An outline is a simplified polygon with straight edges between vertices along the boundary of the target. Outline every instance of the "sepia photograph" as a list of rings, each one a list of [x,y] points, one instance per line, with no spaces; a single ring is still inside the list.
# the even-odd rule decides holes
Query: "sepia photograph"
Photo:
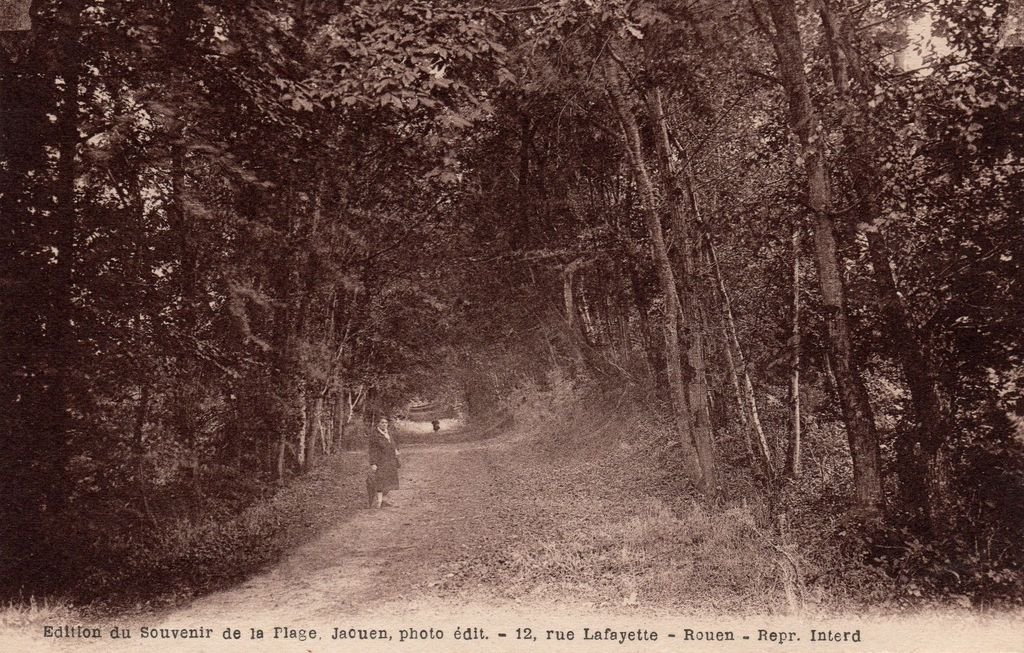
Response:
[[[0,0],[0,652],[575,653],[1024,652],[1024,0]]]

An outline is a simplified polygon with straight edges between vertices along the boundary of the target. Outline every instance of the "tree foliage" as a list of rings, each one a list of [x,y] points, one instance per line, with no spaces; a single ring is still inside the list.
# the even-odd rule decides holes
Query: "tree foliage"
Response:
[[[924,9],[911,2],[568,0],[535,3],[385,2],[35,0],[30,28],[2,33],[3,148],[0,157],[2,359],[3,564],[6,590],[54,591],[102,577],[114,551],[150,537],[168,515],[233,514],[352,439],[355,410],[393,412],[414,398],[461,400],[471,416],[483,419],[529,388],[626,384],[674,420],[667,457],[708,498],[748,490],[780,498],[781,511],[832,493],[848,497],[881,529],[864,546],[889,538],[931,565],[961,565],[973,581],[932,580],[933,591],[1005,598],[1020,590],[1020,559],[1007,548],[977,546],[1021,537],[1022,441],[1021,216],[1021,53],[1007,2],[944,0]],[[849,485],[814,487],[792,463],[794,419],[802,420],[808,453],[839,457]],[[925,25],[947,45],[909,68],[914,32]],[[71,514],[97,515],[61,529]]]

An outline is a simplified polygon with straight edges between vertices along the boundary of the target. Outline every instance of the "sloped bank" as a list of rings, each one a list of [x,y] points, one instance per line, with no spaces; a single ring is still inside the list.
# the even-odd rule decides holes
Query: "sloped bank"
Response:
[[[675,474],[658,460],[666,432],[627,407],[632,403],[613,393],[564,403],[538,396],[521,401],[516,414],[517,428],[525,433],[504,464],[496,465],[488,527],[499,536],[468,551],[451,563],[440,592],[467,601],[555,603],[599,610],[662,610],[701,614],[780,614],[802,609],[806,599],[789,559],[795,554],[780,551],[778,542],[756,520],[751,508],[742,502],[707,506],[690,493]]]

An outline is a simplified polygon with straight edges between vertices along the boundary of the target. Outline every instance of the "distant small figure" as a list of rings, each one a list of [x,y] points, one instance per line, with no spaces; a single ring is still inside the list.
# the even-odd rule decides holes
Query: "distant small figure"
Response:
[[[400,466],[398,446],[388,429],[388,420],[386,417],[379,420],[374,431],[370,436],[369,449],[370,470],[366,479],[367,497],[369,508],[380,508],[387,505],[383,500],[389,491],[399,489],[398,470]]]
[[[432,420],[432,426],[434,431],[436,432],[440,430],[440,421],[436,419]]]

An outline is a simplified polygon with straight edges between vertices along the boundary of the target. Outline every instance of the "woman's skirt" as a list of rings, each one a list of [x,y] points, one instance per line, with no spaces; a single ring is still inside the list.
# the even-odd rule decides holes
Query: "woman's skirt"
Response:
[[[367,483],[368,488],[375,492],[389,491],[399,489],[398,467],[393,465],[378,465],[377,470],[369,472]]]

